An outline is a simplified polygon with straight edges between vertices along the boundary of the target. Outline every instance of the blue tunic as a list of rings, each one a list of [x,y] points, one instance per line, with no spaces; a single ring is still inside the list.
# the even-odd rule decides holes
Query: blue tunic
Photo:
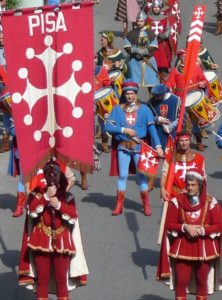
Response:
[[[138,138],[143,139],[147,138],[147,134],[149,134],[153,142],[154,147],[162,146],[161,145],[154,123],[153,115],[150,109],[146,105],[142,104],[137,108],[139,109],[134,114],[134,122],[129,121],[130,119],[127,120],[127,112],[123,109],[125,105],[118,105],[113,108],[111,113],[105,125],[105,130],[114,135],[116,140],[120,142],[123,141],[129,141],[131,138],[126,135],[122,133],[122,128],[130,128],[135,130]]]
[[[217,137],[216,138],[216,143],[218,148],[221,149],[222,149],[222,123],[221,123],[218,129],[217,133],[220,137],[221,135],[221,139]]]
[[[180,103],[180,98],[170,93],[166,93],[164,99],[159,101],[154,98],[152,98],[148,101],[148,105],[153,113],[154,117],[155,120],[157,116],[161,116],[166,118],[170,120],[172,124],[168,127],[171,127],[171,134],[173,138],[175,138],[176,132],[177,122],[179,110],[181,102]],[[155,122],[158,135],[163,149],[165,150],[166,145],[167,143],[168,135],[164,130],[162,125],[157,122]]]

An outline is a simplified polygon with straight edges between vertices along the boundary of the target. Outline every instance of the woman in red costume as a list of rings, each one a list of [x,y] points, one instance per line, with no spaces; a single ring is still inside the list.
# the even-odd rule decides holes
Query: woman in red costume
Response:
[[[209,290],[209,278],[210,271],[214,266],[220,255],[220,207],[216,199],[211,196],[206,194],[206,189],[204,177],[196,172],[192,171],[186,173],[186,192],[179,195],[171,200],[168,211],[166,227],[170,244],[168,254],[171,260],[171,266],[175,275],[175,300],[187,300],[187,291],[192,292],[189,287],[193,271],[196,283],[196,288],[194,292],[196,295],[196,300],[207,300],[208,293],[213,292]]]

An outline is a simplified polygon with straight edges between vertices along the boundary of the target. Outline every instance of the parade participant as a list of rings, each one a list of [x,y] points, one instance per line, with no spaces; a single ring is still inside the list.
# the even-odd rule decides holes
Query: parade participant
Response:
[[[74,196],[70,193],[66,193],[68,183],[58,164],[51,160],[43,168],[46,185],[45,189],[36,188],[33,192],[29,194],[28,205],[28,214],[24,234],[19,269],[19,284],[26,284],[31,283],[36,285],[36,296],[38,300],[43,299],[48,299],[50,277],[52,276],[51,267],[53,267],[57,298],[59,300],[69,300],[68,289],[72,284],[79,285],[86,284],[86,275],[88,271],[83,253],[78,253],[82,256],[83,264],[79,265],[71,265],[71,260],[74,258],[79,250],[79,246],[74,239],[73,233],[74,227],[78,226],[77,221],[78,217],[75,204]],[[86,273],[81,273],[77,276],[72,274],[75,267],[78,269],[84,268]],[[32,230],[27,233],[27,221]],[[34,273],[30,271],[35,267]],[[76,269],[74,273],[79,273]]]
[[[138,84],[130,80],[126,80],[123,85],[123,90],[126,101],[126,103],[115,106],[110,115],[105,126],[106,130],[113,135],[118,145],[117,146],[118,173],[119,177],[117,185],[117,193],[116,206],[112,213],[114,215],[118,215],[122,213],[126,190],[126,186],[130,162],[132,157],[136,168],[137,167],[139,158],[140,144],[132,138],[146,139],[147,132],[154,141],[155,147],[159,155],[163,157],[163,152],[156,130],[152,113],[146,105],[140,104],[137,100]],[[140,191],[145,215],[150,216],[151,212],[149,200],[147,179],[145,175],[138,173],[138,183],[140,187]]]
[[[181,102],[180,98],[171,93],[167,87],[163,84],[157,84],[156,86],[152,87],[151,91],[152,97],[148,100],[148,105],[153,113],[156,127],[160,140],[163,150],[165,150],[169,134],[174,138],[176,137],[176,129],[178,120],[178,116]]]
[[[113,32],[108,31],[104,31],[101,36],[101,44],[102,48],[97,52],[97,65],[101,67],[106,68],[108,72],[116,70],[121,71],[124,76],[128,77],[128,75],[129,69],[124,56],[123,55],[120,49],[116,48],[113,43],[114,41],[115,36],[114,36]],[[100,118],[99,120],[101,128],[102,147],[102,151],[106,153],[110,153],[110,149],[108,145],[108,136],[105,131],[104,128],[104,123],[102,119]]]
[[[131,77],[133,81],[139,84],[139,86],[146,87],[150,88],[159,82],[158,70],[157,69],[156,61],[153,55],[158,47],[158,43],[156,38],[152,32],[148,29],[145,23],[146,19],[146,15],[142,10],[137,16],[136,23],[137,27],[129,32],[125,40],[125,44],[124,48],[129,55],[130,55],[129,60],[130,69],[131,73]]]
[[[172,190],[172,196],[176,196],[182,192],[184,192],[185,186],[185,176],[188,171],[192,171],[199,172],[205,174],[205,159],[202,155],[190,149],[191,141],[191,134],[187,131],[183,130],[177,134],[176,141],[176,151],[174,155],[173,159],[175,163],[175,168],[173,185]],[[169,167],[169,156],[166,156],[163,166],[162,170],[161,183],[161,198],[166,201],[169,200],[170,195],[168,195],[165,189],[167,174]]]
[[[222,149],[222,123],[221,123],[218,128],[217,133],[216,140],[216,144],[219,149]]]
[[[176,96],[169,92],[169,89],[163,84],[158,84],[151,89],[152,98],[148,101],[148,105],[153,113],[157,132],[163,149],[165,151],[169,135],[170,134],[174,139],[176,135],[176,129],[178,122],[178,116],[181,102],[179,97]],[[153,176],[149,178],[149,192],[154,188],[154,183],[155,177]],[[152,146],[152,140],[151,144]]]
[[[177,56],[179,57],[180,61],[179,65],[171,70],[167,81],[166,84],[174,94],[180,97],[184,97],[183,96],[185,85],[185,79],[183,71],[185,62],[186,54],[186,50],[182,49],[177,52]],[[188,92],[200,89],[206,90],[208,87],[208,82],[198,62],[196,65],[195,71],[193,74],[188,86],[187,91]],[[204,151],[205,147],[202,143],[202,138],[201,131],[199,125],[199,121],[193,113],[192,115],[189,111],[190,117],[190,119],[192,123],[192,132],[196,139],[196,148],[200,151]]]
[[[158,41],[158,49],[155,51],[154,56],[155,57],[161,82],[165,82],[168,76],[169,70],[171,66],[172,56],[172,52],[169,40],[169,38],[171,34],[170,23],[169,25],[168,15],[165,15],[161,13],[162,7],[163,9],[163,4],[161,0],[153,0],[152,3],[151,9],[147,17],[146,22],[147,25],[154,34]]]
[[[115,16],[115,20],[117,21],[121,21],[123,24],[123,38],[125,38],[128,32],[128,22],[132,22],[133,24],[136,20],[136,17],[140,9],[138,4],[137,0],[119,0],[118,3]]]
[[[207,300],[210,270],[215,267],[215,263],[218,259],[220,255],[220,219],[221,217],[220,206],[215,198],[206,194],[206,183],[203,174],[192,171],[188,171],[185,178],[186,186],[186,192],[179,195],[170,201],[166,223],[166,229],[168,234],[169,244],[169,248],[168,255],[170,258],[172,273],[175,273],[175,300],[186,300],[188,291],[196,294],[196,300]],[[191,276],[194,272],[196,287],[195,291],[190,290],[189,285],[191,281]],[[211,283],[215,283],[215,279],[211,279]]]
[[[18,184],[17,187],[16,208],[12,215],[14,217],[18,217],[22,215],[23,214],[23,210],[25,206],[27,198],[27,196],[25,188],[23,181],[22,173],[21,169],[19,153],[17,145],[17,140],[16,138],[14,124],[12,123],[10,127],[10,131],[9,132],[12,137],[12,141],[11,146],[9,159],[8,170],[8,175],[13,176],[19,176]]]
[[[115,34],[111,31],[103,31],[101,35],[101,47],[102,47],[97,53],[97,65],[100,66],[104,66],[107,68],[108,72],[116,70],[120,70],[127,79],[129,75],[129,70],[128,65],[124,56],[121,50],[115,47],[114,44]]]
[[[200,47],[199,51],[198,56],[200,63],[201,66],[203,70],[215,70],[219,67],[218,66],[214,61],[208,49],[203,45],[203,41],[201,39]]]
[[[216,15],[217,19],[217,23],[216,32],[215,31],[214,35],[218,35],[222,34],[222,0],[218,0],[216,1],[217,11]]]
[[[4,47],[3,40],[3,33],[0,29],[0,109],[2,110],[3,114],[3,129],[4,127],[3,134],[3,144],[0,148],[0,153],[2,153],[10,150],[9,141],[9,130],[11,122],[10,119],[12,116],[11,105],[10,100],[11,102],[10,94],[8,88],[8,77],[6,69],[6,64]]]

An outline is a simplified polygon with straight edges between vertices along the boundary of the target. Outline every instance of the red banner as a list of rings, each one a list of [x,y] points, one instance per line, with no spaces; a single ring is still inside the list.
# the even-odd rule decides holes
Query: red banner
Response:
[[[9,11],[4,14],[3,19],[4,42],[6,55],[10,89],[12,100],[12,107],[23,175],[29,177],[36,171],[37,167],[41,167],[51,155],[55,155],[59,161],[72,165],[74,161],[90,166],[93,165],[93,127],[94,79],[93,3],[87,2],[80,5],[65,4],[56,9],[51,6],[47,6],[37,10],[31,9],[25,9],[15,15],[13,11]]]
[[[159,157],[157,153],[153,148],[148,145],[144,143],[142,143],[141,146],[140,155],[137,170],[138,172],[152,177],[157,175],[159,162]]]

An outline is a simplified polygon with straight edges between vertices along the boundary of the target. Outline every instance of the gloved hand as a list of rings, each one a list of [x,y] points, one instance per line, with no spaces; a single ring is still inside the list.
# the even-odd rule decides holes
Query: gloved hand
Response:
[[[176,120],[172,122],[168,125],[170,132],[171,132],[177,127],[178,123],[178,119],[176,119]]]
[[[162,124],[169,125],[170,124],[170,120],[164,117],[160,116],[159,115],[156,119],[156,120],[158,124]]]

